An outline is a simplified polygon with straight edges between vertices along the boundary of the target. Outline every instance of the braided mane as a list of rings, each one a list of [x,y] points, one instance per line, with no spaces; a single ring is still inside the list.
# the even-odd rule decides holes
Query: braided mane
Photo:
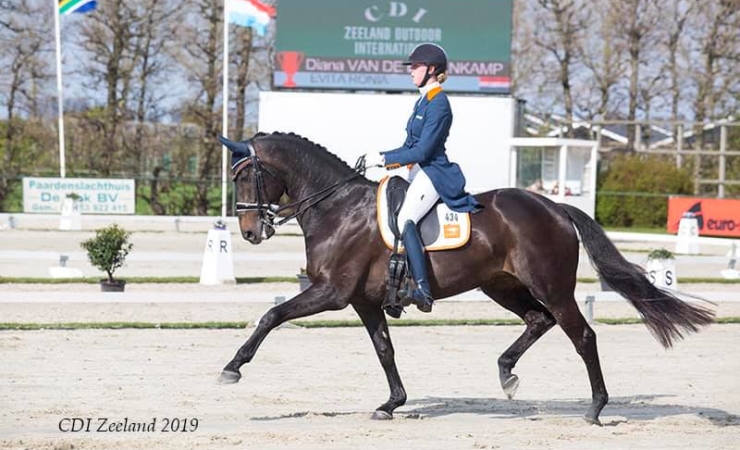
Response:
[[[292,132],[284,133],[286,132],[275,132],[270,134],[262,132],[258,132],[253,138],[256,139],[267,137],[280,138],[299,142],[302,144],[309,146],[316,152],[329,157],[332,161],[349,170],[353,170],[347,163],[323,146],[312,141],[302,136]]]

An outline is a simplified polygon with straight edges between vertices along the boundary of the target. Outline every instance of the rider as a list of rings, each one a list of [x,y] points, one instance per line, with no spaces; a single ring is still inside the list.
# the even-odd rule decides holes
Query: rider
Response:
[[[452,122],[452,113],[448,99],[440,86],[447,78],[447,57],[443,48],[433,43],[424,43],[417,46],[404,64],[409,66],[412,81],[422,94],[416,103],[406,127],[407,136],[403,145],[396,149],[383,152],[372,152],[365,155],[366,166],[384,166],[389,169],[410,165],[409,179],[410,183],[404,202],[399,212],[397,223],[402,230],[402,241],[406,251],[411,273],[417,287],[409,296],[422,312],[431,312],[433,300],[427,274],[427,263],[417,226],[419,222],[441,198],[450,209],[457,212],[477,212],[483,208],[465,189],[465,179],[458,165],[449,161],[446,154],[445,144]]]

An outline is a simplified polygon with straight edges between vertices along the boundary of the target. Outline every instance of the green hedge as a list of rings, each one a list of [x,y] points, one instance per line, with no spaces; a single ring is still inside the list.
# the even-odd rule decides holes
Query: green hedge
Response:
[[[667,220],[668,197],[672,195],[691,194],[693,190],[692,178],[686,170],[676,168],[674,160],[654,155],[621,154],[606,161],[608,168],[600,175],[596,204],[596,218],[599,223],[608,227],[664,227]]]

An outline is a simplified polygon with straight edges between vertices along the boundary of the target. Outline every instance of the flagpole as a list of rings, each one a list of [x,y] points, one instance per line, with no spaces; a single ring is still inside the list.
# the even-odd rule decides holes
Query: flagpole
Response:
[[[59,141],[59,151],[60,177],[65,179],[66,173],[64,129],[63,110],[63,92],[62,75],[61,52],[60,25],[60,14],[58,0],[53,0],[54,5],[55,27],[56,57],[56,70],[58,97],[58,119]]]
[[[228,58],[229,36],[227,1],[224,1],[224,22],[223,26],[224,34],[223,38],[224,42],[223,47],[223,61],[222,100],[223,104],[222,117],[222,136],[228,136],[228,74],[229,62]],[[221,213],[222,219],[226,217],[227,187],[227,163],[228,151],[226,146],[222,146],[222,204]]]

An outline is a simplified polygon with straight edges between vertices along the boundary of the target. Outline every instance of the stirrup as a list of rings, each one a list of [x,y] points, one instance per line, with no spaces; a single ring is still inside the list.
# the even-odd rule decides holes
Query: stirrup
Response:
[[[384,306],[383,308],[386,314],[391,317],[397,319],[399,319],[404,311],[404,310],[403,306],[399,305],[387,305],[389,306]]]

